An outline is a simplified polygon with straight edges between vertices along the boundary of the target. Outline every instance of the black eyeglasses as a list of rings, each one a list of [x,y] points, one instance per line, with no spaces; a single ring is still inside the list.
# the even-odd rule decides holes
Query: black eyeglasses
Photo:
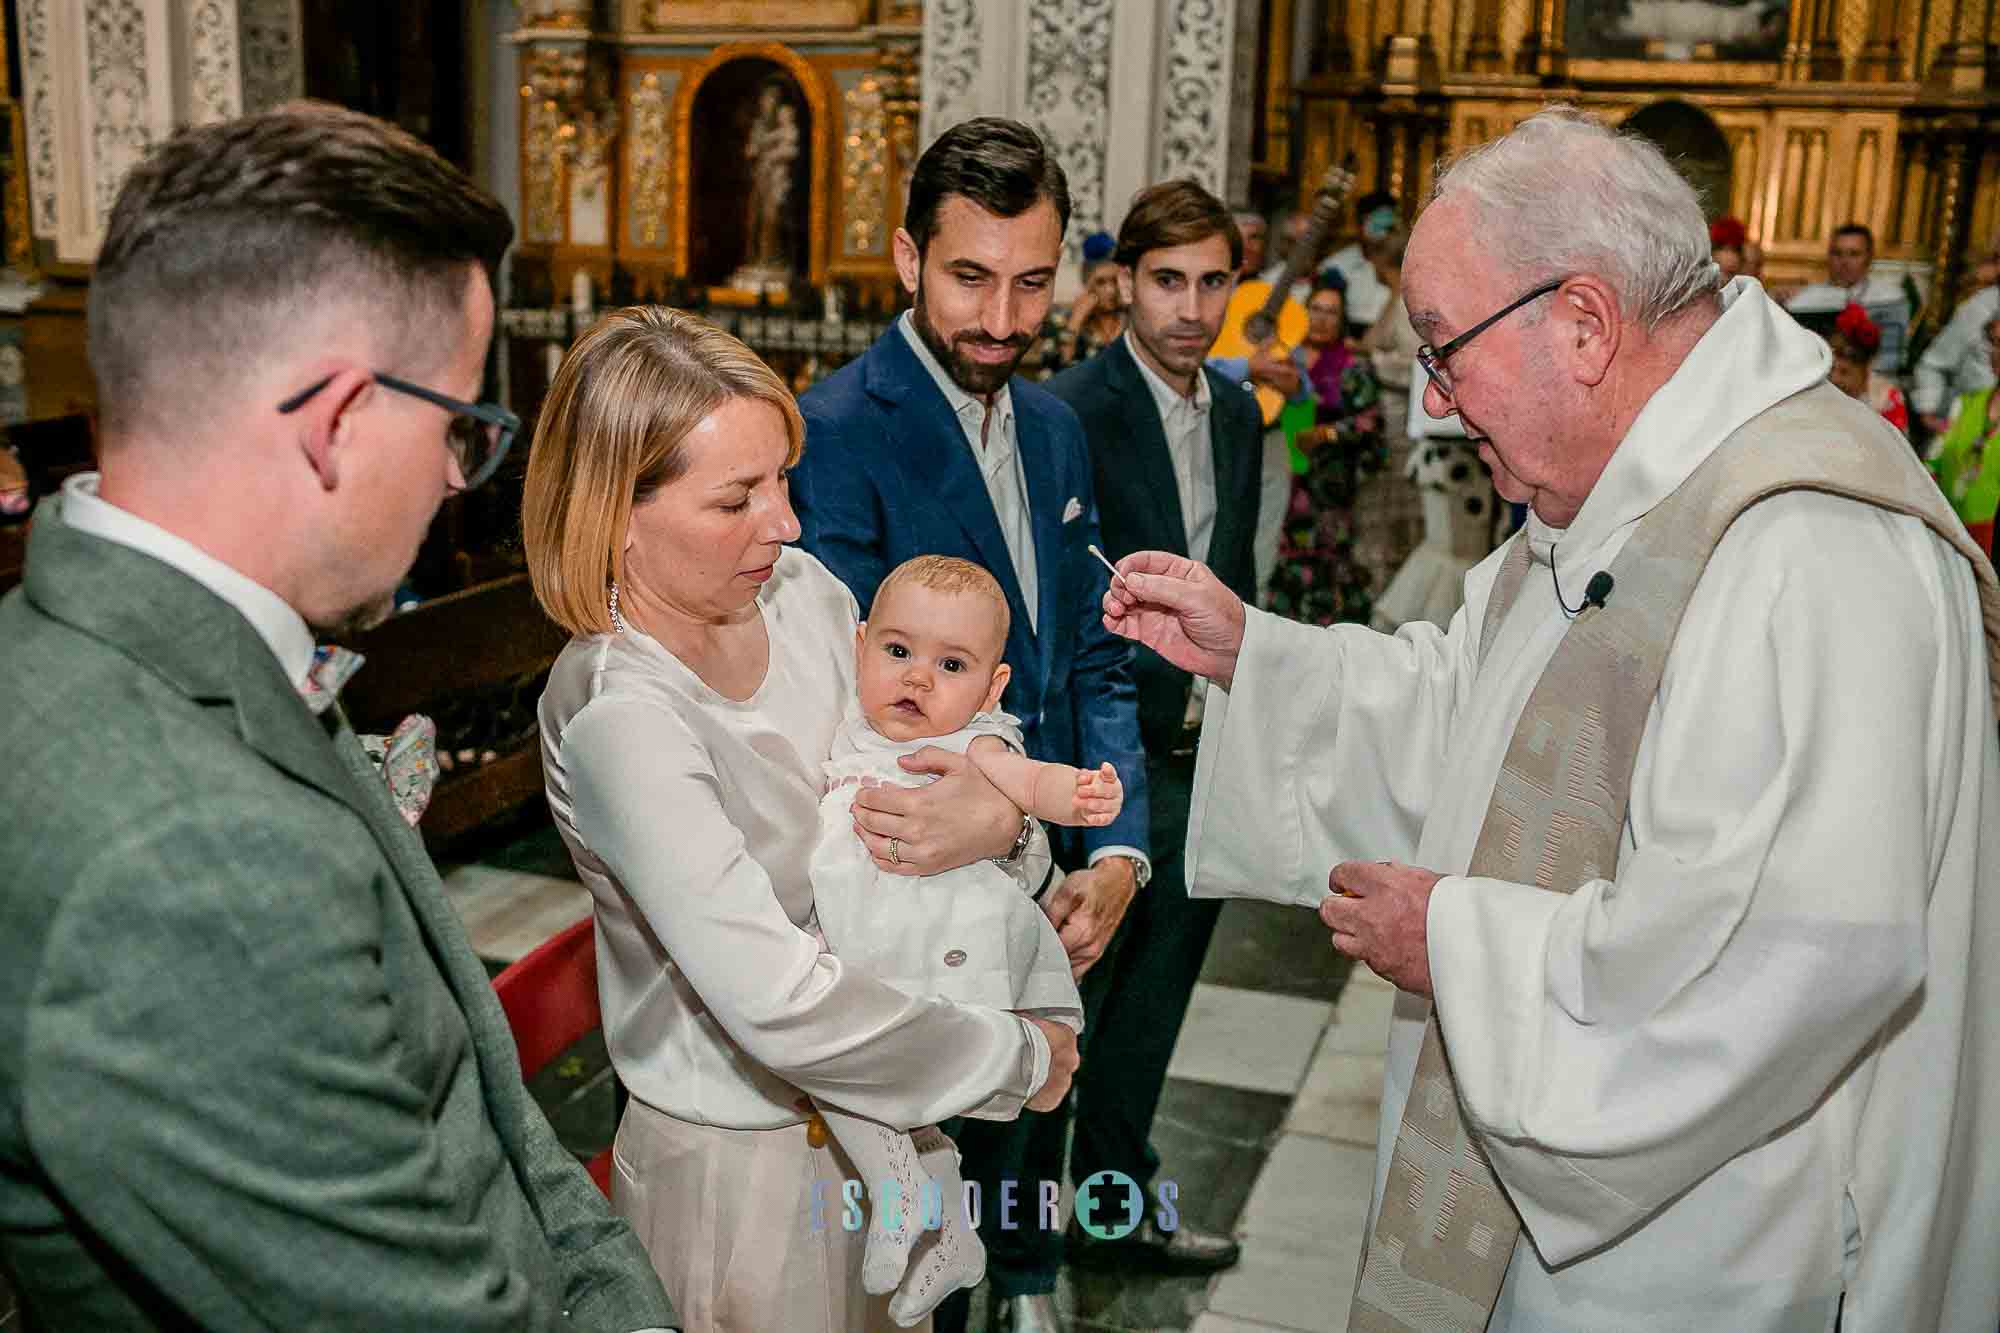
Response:
[[[504,459],[520,426],[519,417],[495,403],[470,403],[380,372],[371,372],[373,381],[384,388],[421,399],[452,413],[447,439],[464,481],[462,490],[470,491],[489,480]],[[331,382],[333,376],[327,376],[277,405],[280,414],[295,412]]]
[[[1526,293],[1442,346],[1434,349],[1427,343],[1420,346],[1416,353],[1419,363],[1430,379],[1448,400],[1454,395],[1450,375],[1445,363],[1448,358],[1481,333],[1502,319],[1532,301],[1556,291],[1569,279],[1565,277],[1553,280]]]

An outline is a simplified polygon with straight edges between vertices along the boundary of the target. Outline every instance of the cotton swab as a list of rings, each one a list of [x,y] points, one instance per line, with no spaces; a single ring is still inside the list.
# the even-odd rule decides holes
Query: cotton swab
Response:
[[[1087,546],[1087,550],[1109,570],[1114,579],[1123,580],[1123,576],[1116,567],[1094,543]]]

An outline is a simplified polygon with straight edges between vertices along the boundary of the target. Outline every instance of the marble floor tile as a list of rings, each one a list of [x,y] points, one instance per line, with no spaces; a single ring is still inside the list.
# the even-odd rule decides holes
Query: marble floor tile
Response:
[[[1202,1313],[1190,1327],[1189,1333],[1297,1333],[1297,1331],[1270,1324],[1252,1322],[1212,1312]]]
[[[1169,1078],[1154,1118],[1152,1142],[1161,1159],[1158,1179],[1175,1182],[1175,1208],[1190,1225],[1227,1234],[1235,1227],[1271,1149],[1281,1134],[1288,1103],[1286,1096]]]
[[[1198,983],[1169,1068],[1170,1077],[1289,1095],[1297,1091],[1334,1008],[1331,1004],[1284,995]]]
[[[1285,1130],[1372,1148],[1376,1140],[1385,1057],[1379,1050],[1373,1054],[1356,1054],[1339,1049],[1328,1031],[1285,1120]]]
[[[457,911],[479,956],[505,962],[514,961],[565,927],[589,914],[592,905],[588,892],[577,881],[484,865],[466,865],[453,868],[444,877],[446,895]]]
[[[1249,900],[1229,900],[1223,904],[1199,979],[1207,983],[1329,1001],[1339,995],[1350,971],[1365,971],[1331,949],[1329,936],[1306,909]]]
[[[1247,1322],[1251,1328],[1270,1327],[1307,1333],[1345,1333],[1354,1272],[1355,1254],[1334,1254],[1308,1236],[1288,1242],[1256,1237],[1246,1244],[1242,1263],[1219,1277],[1210,1292],[1208,1313]]]
[[[1246,1239],[1309,1246],[1324,1257],[1333,1248],[1356,1257],[1374,1177],[1374,1149],[1339,1143],[1309,1135],[1286,1133],[1273,1147],[1237,1227]],[[1345,1276],[1353,1277],[1351,1265]]]
[[[1346,986],[1335,1004],[1327,1037],[1335,1049],[1349,1053],[1380,1055],[1385,1051],[1389,1025],[1397,997],[1395,988],[1384,985],[1362,984]]]

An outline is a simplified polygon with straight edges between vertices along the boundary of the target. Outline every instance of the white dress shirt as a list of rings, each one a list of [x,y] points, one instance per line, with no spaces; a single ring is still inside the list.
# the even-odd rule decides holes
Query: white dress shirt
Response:
[[[1031,629],[1038,624],[1037,560],[1023,468],[1019,457],[1010,385],[1003,384],[989,404],[962,389],[935,357],[914,326],[914,312],[906,311],[899,324],[902,334],[951,407],[961,427],[990,496],[1028,614]]]
[[[312,664],[315,645],[313,633],[295,609],[272,591],[178,536],[103,499],[98,494],[100,474],[94,471],[74,475],[63,484],[61,519],[73,529],[132,548],[182,572],[234,607],[272,650],[288,679],[302,688]]]
[[[1212,538],[1217,506],[1213,448],[1210,431],[1212,392],[1205,375],[1198,368],[1194,376],[1195,392],[1190,398],[1165,381],[1149,364],[1127,332],[1123,339],[1153,398],[1171,456],[1189,557],[1205,564]]]
[[[965,391],[939,363],[914,326],[914,311],[906,311],[897,324],[904,338],[952,408],[985,483],[1027,611],[1031,630],[1038,626],[1038,566],[1024,472],[1019,455],[1010,383],[1004,385],[994,394],[990,405]],[[1096,848],[1088,858],[1091,865],[1113,854],[1131,858],[1142,883],[1150,877],[1150,858],[1130,846],[1115,845]]]
[[[800,1091],[903,1130],[965,1112],[1009,1118],[1046,1079],[1050,1053],[1038,1029],[1004,1011],[911,996],[844,964],[810,933],[814,899],[808,866],[818,833],[823,770],[835,732],[854,704],[856,608],[850,592],[811,555],[788,546],[758,601],[770,637],[768,672],[751,698],[735,701],[715,692],[659,642],[637,629],[573,640],[560,655],[538,706],[547,797],[560,833],[597,905],[598,976],[605,1035],[615,1068],[635,1097],[680,1120],[732,1129],[769,1129],[801,1122]]]

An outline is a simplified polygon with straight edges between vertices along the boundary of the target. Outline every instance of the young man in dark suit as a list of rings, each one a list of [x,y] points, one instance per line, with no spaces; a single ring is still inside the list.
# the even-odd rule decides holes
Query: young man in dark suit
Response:
[[[1168,550],[1204,563],[1238,595],[1252,602],[1262,429],[1254,400],[1242,388],[1203,363],[1223,319],[1242,256],[1236,224],[1222,202],[1192,180],[1176,180],[1150,187],[1137,195],[1121,226],[1115,256],[1129,313],[1126,333],[1096,357],[1055,377],[1047,387],[1076,411],[1089,442],[1104,547],[1114,561],[1137,550]],[[1169,1062],[1218,914],[1219,902],[1187,897],[1183,864],[1203,683],[1141,646],[1135,664],[1148,785],[1155,882],[1127,916],[1105,966],[1107,996],[1085,1032],[1070,1169],[1078,1183],[1101,1171],[1123,1172],[1148,1193],[1160,1163],[1149,1136]],[[1094,1241],[1072,1225],[1068,1245],[1074,1262],[1201,1271],[1229,1266],[1239,1257],[1235,1242],[1187,1228],[1163,1234],[1150,1217],[1125,1241]]]
[[[315,662],[315,639],[380,620],[444,496],[489,476],[518,423],[494,404],[475,404],[494,316],[490,278],[513,233],[501,206],[401,130],[329,105],[299,104],[178,135],[130,173],[112,213],[89,293],[88,348],[98,388],[100,472],[80,475],[37,511],[23,586],[0,604],[0,939],[0,1266],[16,1285],[30,1329],[630,1330],[671,1326],[675,1316],[645,1253],[527,1097],[506,1020],[418,839],[339,711]]]
[[[933,553],[964,557],[989,568],[1005,589],[1013,620],[1004,655],[1013,672],[1002,706],[1020,719],[1029,754],[1082,767],[1111,761],[1127,784],[1125,810],[1109,827],[1064,832],[1055,850],[1067,872],[1041,898],[1090,1000],[1093,969],[1148,873],[1143,759],[1128,646],[1103,629],[1100,602],[1108,577],[1086,549],[1099,539],[1088,452],[1075,416],[1061,401],[1013,375],[1047,313],[1070,202],[1062,169],[1034,131],[1014,121],[973,120],[948,131],[924,153],[913,173],[905,224],[895,235],[895,263],[914,306],[863,356],[802,396],[808,443],[791,481],[804,544],[850,586],[866,615],[880,580],[904,558]],[[1059,1112],[1003,1124],[969,1120],[956,1129],[967,1179],[979,1181],[993,1290],[1015,1329],[1051,1328],[1061,1235],[1041,1226],[1040,1182],[1061,1179],[1064,1120]],[[880,838],[898,837],[901,862],[884,867],[922,874],[927,838],[901,789],[878,789],[856,799],[859,824]],[[943,784],[984,782],[960,757],[943,755],[929,768]],[[938,1311],[939,1329],[964,1326],[961,1297]],[[1000,1221],[1003,1180],[1009,1189],[1012,1230]]]

